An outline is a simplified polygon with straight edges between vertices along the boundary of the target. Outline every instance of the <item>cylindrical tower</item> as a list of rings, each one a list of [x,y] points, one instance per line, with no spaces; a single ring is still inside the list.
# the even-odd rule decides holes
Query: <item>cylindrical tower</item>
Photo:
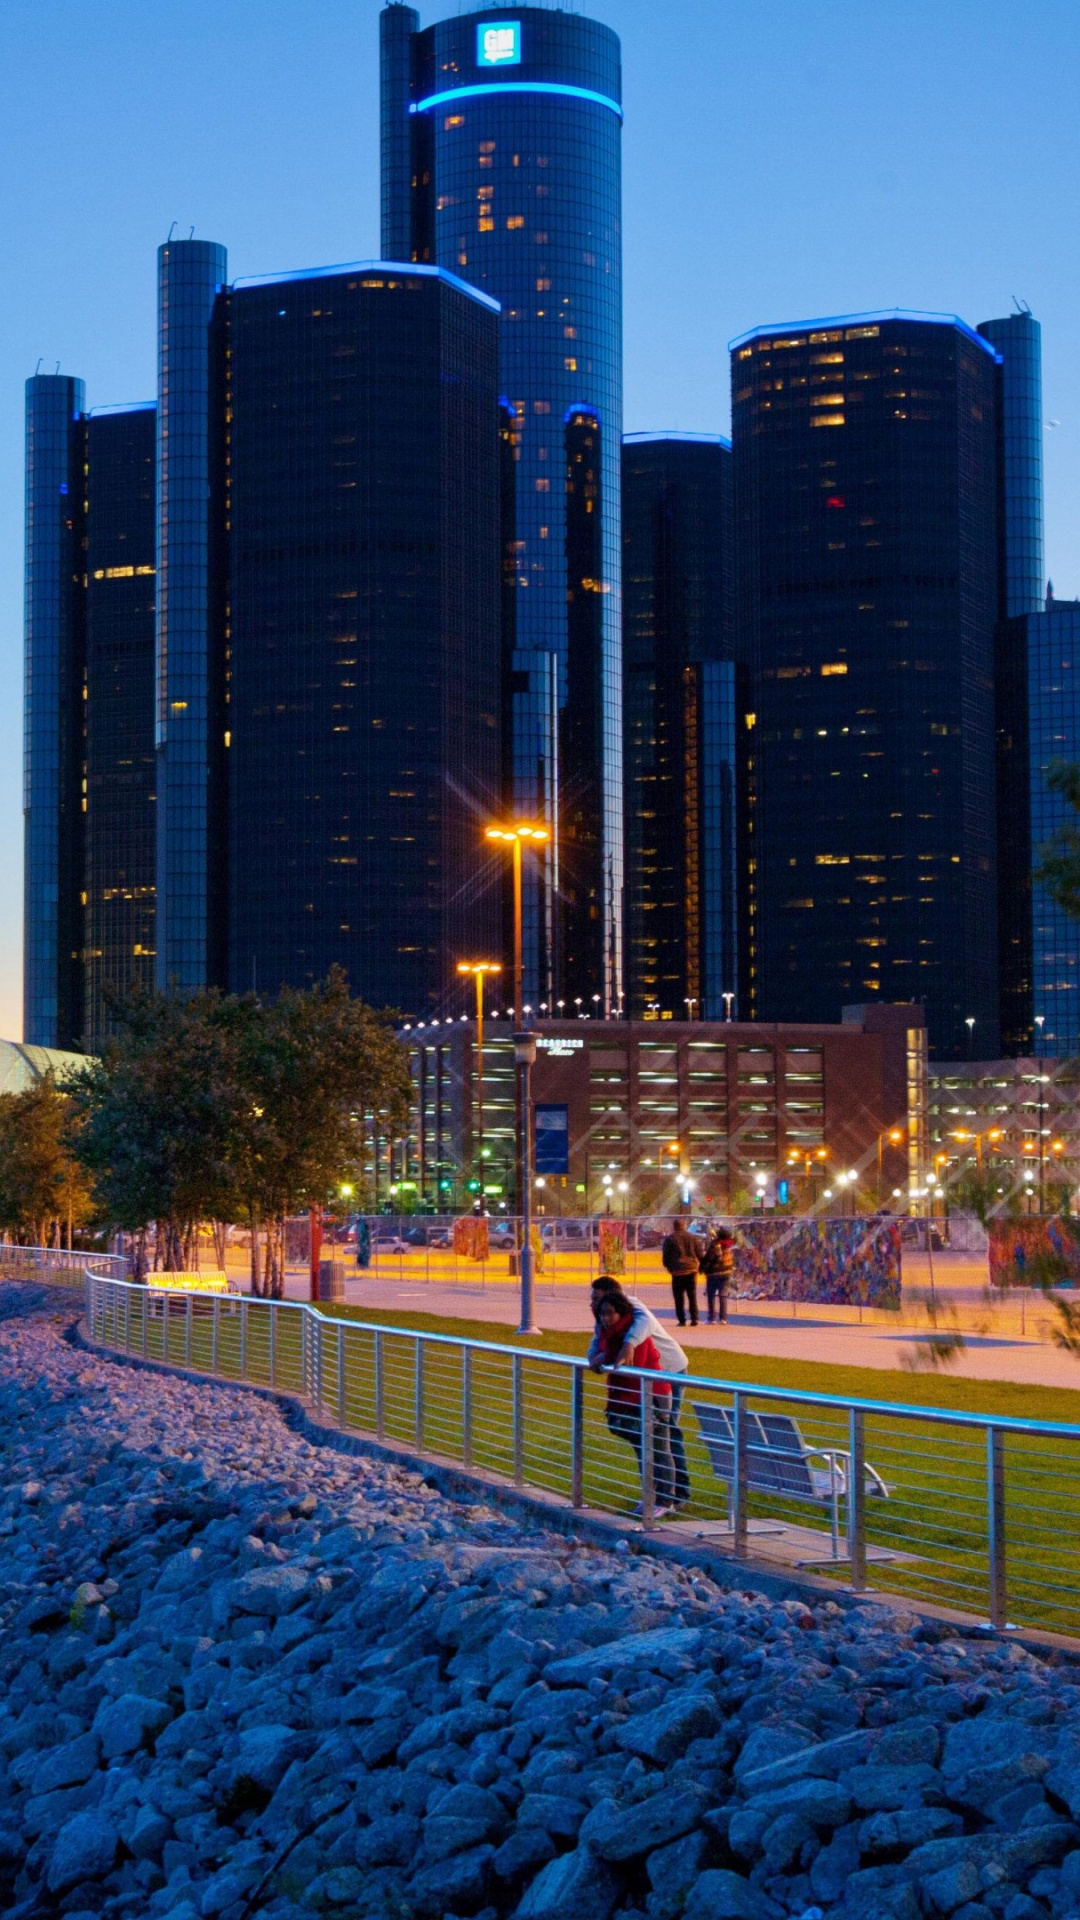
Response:
[[[447,20],[412,36],[410,98],[411,256],[447,267],[498,299],[502,306],[501,390],[514,421],[515,524],[507,530],[506,567],[512,593],[508,801],[518,813],[545,816],[555,836],[545,889],[534,883],[526,897],[527,999],[602,995],[608,1008],[622,1000],[622,829],[620,458],[622,411],[621,203],[621,67],[619,39],[608,27],[578,15],[533,6],[503,11],[488,7]],[[384,34],[397,46],[396,6],[384,13]],[[388,154],[386,74],[388,38],[384,38],[384,155]],[[591,709],[569,718],[571,692]],[[392,249],[398,227],[388,225],[383,240]]]
[[[211,497],[211,322],[215,299],[226,279],[227,251],[213,242],[191,240],[167,243],[158,250],[159,328],[157,446],[157,723],[157,983],[162,990],[198,988],[219,977],[212,896],[220,863],[215,824],[215,761],[221,748],[214,655],[215,607]]]
[[[82,700],[83,620],[82,572],[84,386],[81,380],[58,375],[36,375],[26,382],[25,665],[24,778],[25,857],[24,986],[24,1039],[30,1044],[63,1048],[78,1046],[82,1034],[81,999]]]
[[[1045,587],[1043,541],[1043,420],[1040,324],[1028,311],[981,323],[979,330],[1001,357],[999,421],[998,426],[1000,474],[999,539],[1001,544],[1002,612],[1005,618],[1041,611]]]

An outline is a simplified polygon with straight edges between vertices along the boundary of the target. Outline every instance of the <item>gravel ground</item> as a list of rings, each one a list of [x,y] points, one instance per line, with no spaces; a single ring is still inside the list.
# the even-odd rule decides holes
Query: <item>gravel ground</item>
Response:
[[[315,1915],[546,1920],[822,1920],[992,1920],[1080,1920],[1080,1666],[907,1614],[722,1591],[703,1573],[554,1536],[485,1505],[449,1500],[415,1474],[310,1444],[269,1400],[119,1366],[77,1348],[71,1296],[8,1283],[0,1298],[0,1909],[17,1915],[307,1920]]]

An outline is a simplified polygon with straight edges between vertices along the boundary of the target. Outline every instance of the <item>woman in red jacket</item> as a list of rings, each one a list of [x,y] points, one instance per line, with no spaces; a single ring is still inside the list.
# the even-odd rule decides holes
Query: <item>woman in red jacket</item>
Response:
[[[618,1364],[635,1311],[622,1292],[611,1292],[602,1301],[597,1315],[603,1365],[611,1368],[607,1395],[606,1418],[610,1431],[633,1446],[640,1467],[642,1460],[642,1381],[619,1373]],[[659,1515],[674,1510],[675,1473],[671,1447],[671,1387],[665,1380],[651,1383],[655,1512]],[[628,1363],[636,1368],[659,1371],[661,1366],[658,1350],[649,1336],[633,1349]]]

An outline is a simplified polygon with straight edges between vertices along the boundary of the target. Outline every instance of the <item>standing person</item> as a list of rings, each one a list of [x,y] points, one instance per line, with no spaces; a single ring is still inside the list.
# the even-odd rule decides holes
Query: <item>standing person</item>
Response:
[[[671,1276],[672,1291],[677,1319],[680,1326],[686,1326],[688,1310],[690,1324],[695,1327],[698,1323],[697,1278],[700,1262],[698,1245],[680,1220],[675,1219],[662,1247],[662,1263]]]
[[[599,1325],[599,1312],[604,1300],[614,1294],[621,1294],[633,1310],[633,1319],[619,1358],[623,1365],[631,1364],[630,1354],[638,1344],[650,1337],[658,1352],[662,1370],[669,1375],[683,1376],[672,1383],[670,1414],[670,1443],[675,1475],[674,1504],[680,1507],[690,1499],[690,1479],[684,1437],[679,1423],[689,1365],[686,1353],[648,1307],[632,1294],[624,1292],[618,1279],[602,1273],[591,1283],[591,1307],[597,1326],[587,1357],[590,1368],[598,1372],[604,1368],[603,1347]]]
[[[705,1277],[707,1300],[707,1317],[710,1324],[716,1321],[722,1324],[728,1320],[728,1295],[734,1272],[735,1237],[725,1223],[720,1223],[708,1242],[702,1261],[702,1271]]]
[[[597,1317],[604,1367],[611,1369],[607,1393],[606,1419],[610,1432],[626,1440],[634,1450],[639,1464],[643,1468],[643,1434],[641,1382],[621,1376],[619,1370],[634,1317],[633,1306],[619,1290],[605,1294]],[[670,1440],[671,1387],[663,1380],[652,1385],[653,1465],[656,1516],[674,1510],[674,1468]],[[653,1340],[648,1336],[631,1348],[629,1365],[661,1372],[660,1354]]]

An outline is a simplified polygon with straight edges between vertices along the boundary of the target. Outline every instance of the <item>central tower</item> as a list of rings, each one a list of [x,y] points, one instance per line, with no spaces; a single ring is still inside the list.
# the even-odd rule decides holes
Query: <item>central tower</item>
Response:
[[[551,851],[527,881],[525,903],[526,994],[530,1002],[601,998],[606,1011],[622,1004],[622,814],[620,453],[622,425],[621,168],[621,62],[618,36],[594,20],[541,7],[481,8],[422,30],[415,9],[390,3],[381,15],[383,256],[445,266],[498,300],[502,306],[500,367],[506,461],[504,688],[508,805],[516,814],[543,817],[552,832]]]

